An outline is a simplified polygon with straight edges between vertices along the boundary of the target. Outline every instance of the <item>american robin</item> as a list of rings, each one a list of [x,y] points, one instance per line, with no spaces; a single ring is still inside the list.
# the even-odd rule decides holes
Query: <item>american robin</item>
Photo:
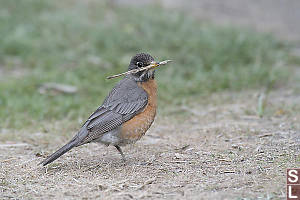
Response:
[[[115,146],[125,161],[125,157],[120,147],[127,144],[134,143],[142,137],[150,127],[154,120],[156,114],[157,102],[157,85],[154,79],[155,73],[155,69],[150,69],[145,71],[141,71],[136,73],[127,75],[116,85],[105,99],[102,105],[91,115],[71,141],[52,154],[40,163],[44,166],[52,162],[74,147],[77,147],[92,142],[99,142],[108,146],[111,145]],[[129,70],[137,69],[156,63],[151,55],[145,53],[136,54],[131,60],[128,69]]]

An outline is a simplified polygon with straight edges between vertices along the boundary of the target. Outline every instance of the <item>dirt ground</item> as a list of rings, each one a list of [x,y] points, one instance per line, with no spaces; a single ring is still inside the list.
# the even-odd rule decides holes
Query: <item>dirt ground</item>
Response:
[[[50,141],[48,145],[42,143],[44,135],[39,133],[31,133],[31,139],[25,139],[17,143],[6,143],[0,145],[0,181],[1,199],[97,199],[193,199],[239,199],[244,198],[251,199],[284,199],[285,193],[285,171],[287,167],[299,167],[300,161],[300,121],[299,108],[300,94],[295,89],[281,89],[269,94],[266,103],[265,117],[261,118],[257,117],[256,111],[258,95],[256,91],[250,91],[239,93],[221,93],[211,96],[206,104],[195,104],[189,107],[184,106],[174,109],[174,112],[185,112],[185,116],[172,117],[172,110],[169,117],[158,117],[154,125],[142,139],[134,145],[123,148],[127,158],[125,165],[115,148],[92,144],[76,148],[46,168],[37,165],[42,159],[40,154],[44,156],[50,153],[63,144],[67,139],[60,136]],[[204,102],[209,99],[204,99],[197,101]]]
[[[265,110],[263,119],[257,116],[257,110],[259,91],[227,92],[215,94],[205,99],[195,99],[196,103],[176,108],[167,116],[163,117],[159,114],[154,124],[144,137],[134,145],[124,147],[123,150],[127,158],[126,164],[122,162],[121,158],[115,148],[92,144],[73,149],[48,167],[36,166],[44,157],[51,153],[66,142],[74,133],[77,127],[64,127],[62,122],[49,124],[50,133],[31,132],[30,134],[21,132],[15,133],[3,130],[2,135],[17,134],[19,138],[17,142],[6,142],[0,144],[0,199],[206,199],[285,199],[286,167],[300,167],[300,105],[300,91],[298,87],[287,87],[274,90],[267,96]],[[213,21],[217,19],[228,20],[233,24],[254,25],[257,29],[269,27],[269,30],[280,36],[285,35],[290,39],[300,40],[299,26],[294,26],[297,13],[293,11],[299,4],[299,0],[290,0],[290,7],[284,6],[284,1],[276,0],[277,4],[270,0],[246,2],[252,9],[243,12],[245,2],[230,0],[235,7],[230,13],[230,4],[218,4],[218,8],[212,5],[214,1],[201,1],[206,11],[199,13]],[[183,5],[172,3],[164,6],[177,8]],[[285,18],[275,15],[278,10],[282,13],[288,13]],[[59,132],[68,132],[68,136],[61,136]],[[233,16],[236,12],[240,13],[241,17]],[[260,3],[264,9],[256,6]],[[183,111],[183,115],[176,114]]]

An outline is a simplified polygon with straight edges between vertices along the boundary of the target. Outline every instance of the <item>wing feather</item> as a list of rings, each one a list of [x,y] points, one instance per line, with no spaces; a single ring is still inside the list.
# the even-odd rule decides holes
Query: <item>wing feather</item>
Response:
[[[146,92],[140,87],[139,87],[135,81],[126,77],[120,81],[112,90],[104,101],[102,105],[91,115],[85,124],[82,128],[87,130],[88,132],[87,136],[80,143],[80,145],[90,142],[99,138],[105,133],[118,127],[123,123],[129,120],[144,109],[147,104],[148,100],[148,96]]]

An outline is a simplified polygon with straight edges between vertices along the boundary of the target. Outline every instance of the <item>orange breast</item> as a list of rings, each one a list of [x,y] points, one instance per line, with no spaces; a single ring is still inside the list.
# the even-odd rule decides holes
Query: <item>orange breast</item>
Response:
[[[157,100],[157,87],[156,83],[154,79],[151,79],[150,81],[138,83],[140,87],[141,87],[147,92],[148,96],[148,102],[146,106],[143,111],[122,125],[121,132],[121,136],[125,143],[129,143],[134,142],[141,138],[146,132],[150,127],[154,120],[156,114]]]

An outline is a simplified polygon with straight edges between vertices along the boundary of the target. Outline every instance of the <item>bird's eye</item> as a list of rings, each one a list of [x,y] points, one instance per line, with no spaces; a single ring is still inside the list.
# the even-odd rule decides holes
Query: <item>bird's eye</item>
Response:
[[[143,67],[143,63],[142,62],[138,62],[135,64],[139,67]]]

